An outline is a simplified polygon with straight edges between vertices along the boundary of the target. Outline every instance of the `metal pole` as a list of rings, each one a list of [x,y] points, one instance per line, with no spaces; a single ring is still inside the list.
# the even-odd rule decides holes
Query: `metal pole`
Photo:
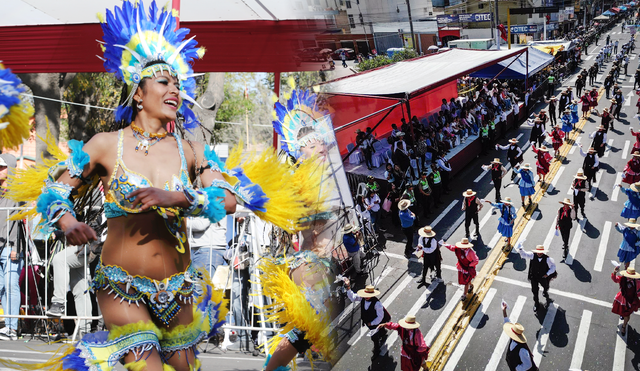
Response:
[[[409,20],[412,43],[415,49],[417,50],[415,46],[416,46],[415,38],[414,34],[414,30],[412,20],[411,9],[410,4],[410,0],[406,0],[407,7]]]
[[[543,24],[543,40],[547,41],[547,23],[546,14],[544,14],[543,19],[544,17]]]
[[[499,20],[499,5],[498,0],[495,0],[495,24],[496,30]],[[500,33],[496,31],[496,40],[497,50],[500,50]]]
[[[508,48],[510,51],[511,47],[511,32],[510,27],[511,23],[510,16],[510,10],[509,8],[508,15],[508,19],[507,17],[508,23],[507,31],[508,35]]]

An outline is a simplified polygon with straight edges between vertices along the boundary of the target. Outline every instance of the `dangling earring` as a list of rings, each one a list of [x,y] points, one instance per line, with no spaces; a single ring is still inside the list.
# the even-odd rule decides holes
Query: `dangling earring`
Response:
[[[137,107],[140,111],[141,110],[143,109],[142,103],[143,101],[142,99],[138,102]]]

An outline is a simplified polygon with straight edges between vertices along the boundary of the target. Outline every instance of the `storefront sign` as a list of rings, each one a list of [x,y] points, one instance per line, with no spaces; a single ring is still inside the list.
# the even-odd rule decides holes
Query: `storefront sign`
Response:
[[[461,23],[467,23],[488,22],[492,20],[492,13],[464,13],[466,14],[448,15],[437,15],[437,24]]]
[[[536,33],[537,31],[537,25],[514,25],[516,26],[511,26],[511,33],[517,34]]]
[[[558,29],[558,24],[556,23],[549,23],[546,27],[547,31],[552,31]]]

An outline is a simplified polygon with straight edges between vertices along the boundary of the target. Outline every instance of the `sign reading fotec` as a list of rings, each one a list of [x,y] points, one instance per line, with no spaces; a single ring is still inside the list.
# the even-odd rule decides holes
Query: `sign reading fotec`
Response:
[[[520,33],[536,33],[537,31],[537,25],[514,25],[516,26],[511,26],[511,33],[519,34]]]
[[[441,15],[437,16],[437,23],[441,24],[456,23],[462,22],[469,23],[484,22],[488,22],[492,20],[492,13],[464,13],[466,14],[446,15]]]

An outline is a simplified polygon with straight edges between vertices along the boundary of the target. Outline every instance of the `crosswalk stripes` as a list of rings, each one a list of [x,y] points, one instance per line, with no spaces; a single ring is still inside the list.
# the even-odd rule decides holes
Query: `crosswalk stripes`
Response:
[[[608,145],[606,147],[605,152],[603,156],[603,158],[605,158],[609,157],[609,153],[610,155],[612,144],[613,146],[614,139],[610,139],[609,141],[608,139]]]
[[[427,346],[432,346],[433,341],[448,318],[455,308],[458,303],[456,299],[450,300],[440,315],[433,324],[425,336],[424,339]],[[458,289],[451,298],[456,298],[461,296],[463,292],[463,288],[458,288]]]
[[[616,334],[616,340],[614,354],[614,360],[613,364],[612,371],[623,371],[625,368],[625,359],[627,344],[627,337],[628,333],[623,336],[618,332]],[[622,325],[623,321],[619,319],[619,327]]]
[[[558,180],[564,171],[565,169],[565,167],[560,167],[553,179],[547,190],[547,193],[551,192],[555,189],[556,183],[557,185]]]
[[[454,371],[459,361],[467,347],[480,323],[483,319],[486,311],[498,290],[494,288],[490,288],[481,304],[478,308],[470,323],[449,359],[443,371]]]
[[[590,60],[593,56],[594,55],[589,55],[582,60],[586,61]]]
[[[350,315],[357,306],[352,302],[343,310],[341,314],[334,319],[331,324],[332,327],[336,327],[338,325]],[[374,280],[373,285],[374,287],[378,287],[381,281],[390,273],[395,269],[388,265],[379,276]]]
[[[502,360],[502,355],[509,342],[510,338],[502,331],[500,337],[490,359],[485,368],[485,371],[495,371]],[[516,323],[523,308],[526,301],[526,297],[521,295],[520,294],[517,298],[509,317],[509,319],[512,323]]]
[[[440,214],[431,224],[432,227],[435,227],[447,214],[459,201],[460,200],[453,200]]]
[[[610,234],[612,226],[612,222],[606,220],[602,231],[597,254],[594,266],[594,271],[601,272],[602,270],[609,239]]]
[[[617,202],[620,189],[617,185],[621,183],[623,174],[622,172],[618,172],[616,176],[616,181],[615,179],[614,187],[612,191],[611,197],[611,201],[616,202]]]
[[[406,315],[409,316],[415,316],[418,311],[429,299],[429,298],[440,282],[436,281],[431,283],[424,293],[420,295],[418,299],[413,306]],[[385,343],[387,349],[380,353],[383,357],[394,344],[398,337],[398,333],[394,331],[387,339]],[[452,301],[456,301],[453,298]]]
[[[480,181],[488,172],[490,170],[483,170],[479,176],[474,180],[474,183],[476,183]]]
[[[589,327],[591,322],[592,312],[588,310],[583,310],[578,332],[577,338],[572,357],[570,368],[580,370],[582,369],[582,362],[584,355],[589,331]]]
[[[481,230],[491,217],[493,214],[493,207],[488,207],[489,210],[487,211],[481,220],[480,219],[479,226],[480,230]]]
[[[549,338],[550,331],[553,324],[558,307],[557,303],[551,303],[548,308],[541,328],[538,334],[537,340],[535,345],[532,351],[535,364],[539,367],[548,342]]]
[[[557,219],[557,215],[556,215],[544,241],[543,244],[545,247],[549,247],[551,244],[553,237],[555,236]]]
[[[599,174],[596,175],[598,175],[592,185],[590,192],[590,199],[592,200],[594,199],[598,189],[599,183],[601,180],[605,172],[604,171]]]
[[[401,282],[388,297],[384,299],[382,303],[385,308],[390,306],[390,305],[405,289],[408,285],[414,278],[410,276],[406,276]],[[352,346],[356,344],[368,331],[368,327],[362,327],[359,332],[354,335],[348,342],[348,345]]]
[[[525,241],[527,237],[532,228],[540,214],[540,211],[536,211],[531,215],[530,219],[526,225],[524,229],[520,235],[517,242],[513,245],[515,246],[521,241]]]
[[[626,140],[624,146],[622,154],[622,156],[621,156],[623,160],[626,159],[629,152],[630,142],[629,140]]]
[[[582,235],[585,234],[585,230],[586,218],[582,218],[579,223],[581,229],[576,231],[570,245],[569,249],[569,253],[564,262],[568,265],[572,265],[579,246]]]
[[[603,82],[605,77],[605,73],[601,73],[599,76],[598,78],[597,76],[596,82]]]
[[[572,147],[569,152],[569,155],[571,155],[575,152],[577,147],[579,147],[579,145],[582,139],[582,137],[578,137],[575,141],[574,145]]]

